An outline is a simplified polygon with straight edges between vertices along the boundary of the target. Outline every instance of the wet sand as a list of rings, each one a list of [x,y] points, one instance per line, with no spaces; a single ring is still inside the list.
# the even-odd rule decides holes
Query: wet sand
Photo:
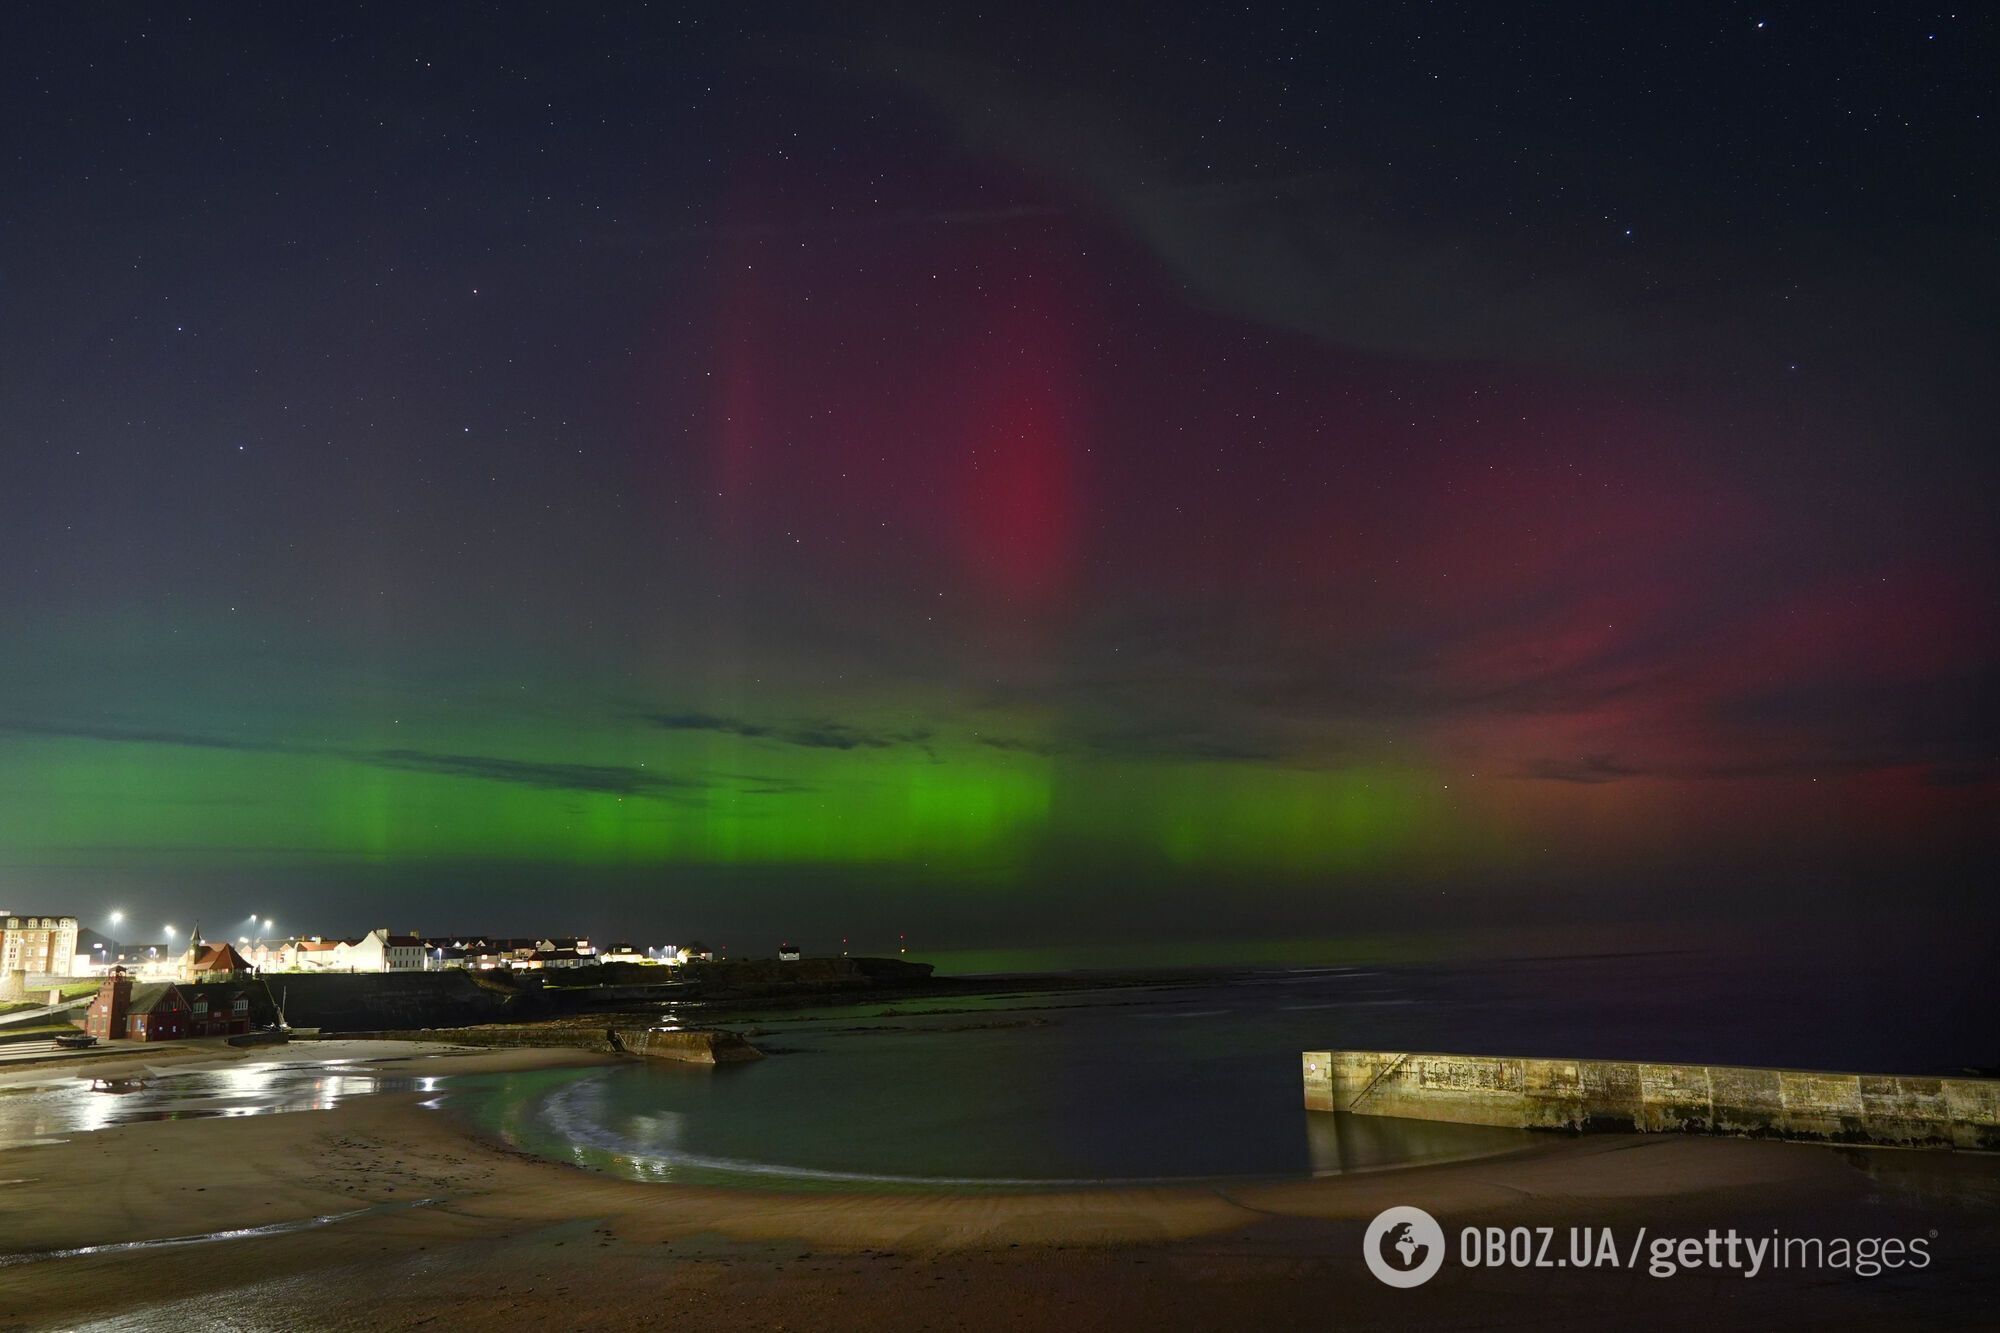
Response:
[[[1990,1326],[2000,1284],[2000,1157],[1628,1135],[1559,1140],[1507,1157],[1311,1181],[1036,1194],[866,1194],[712,1189],[627,1182],[526,1156],[481,1138],[422,1094],[381,1094],[323,1111],[132,1124],[0,1154],[0,1256],[0,1328],[264,1329],[651,1328],[677,1321],[705,1328],[1222,1328],[1364,1326],[1534,1327],[1551,1323],[1734,1327]],[[1361,1232],[1380,1209],[1407,1202],[1436,1214],[1454,1243],[1460,1226],[1604,1226],[1681,1237],[1718,1229],[1828,1237],[1935,1235],[1931,1267],[1868,1278],[1828,1272],[1689,1273],[1663,1280],[1626,1269],[1463,1269],[1454,1258],[1428,1286],[1404,1292],[1376,1283],[1360,1261]],[[376,1058],[380,1070],[444,1074],[550,1067],[609,1059],[574,1051],[477,1051],[383,1043],[301,1044],[254,1058]],[[245,1057],[178,1050],[145,1063],[162,1067]],[[262,1227],[251,1236],[60,1253]]]

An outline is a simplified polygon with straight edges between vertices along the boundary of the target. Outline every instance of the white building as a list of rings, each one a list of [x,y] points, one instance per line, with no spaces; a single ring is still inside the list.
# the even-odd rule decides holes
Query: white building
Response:
[[[427,970],[427,951],[418,936],[391,935],[387,928],[378,928],[357,939],[325,939],[318,937],[292,939],[275,946],[257,946],[246,955],[262,970],[304,972],[407,972]]]
[[[35,975],[70,976],[77,950],[78,920],[73,916],[0,912],[0,974],[22,971]]]
[[[411,935],[391,935],[386,928],[377,928],[356,941],[344,943],[344,970],[358,972],[405,972],[426,970],[425,951],[421,938]]]

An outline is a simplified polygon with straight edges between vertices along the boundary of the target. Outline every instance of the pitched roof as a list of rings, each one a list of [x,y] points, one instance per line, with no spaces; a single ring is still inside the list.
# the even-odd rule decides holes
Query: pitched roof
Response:
[[[225,942],[218,945],[205,946],[194,960],[190,970],[200,973],[221,972],[238,972],[251,970],[251,966],[231,944]]]
[[[150,982],[134,985],[127,1006],[127,1014],[150,1014],[177,993],[177,987],[171,982]]]

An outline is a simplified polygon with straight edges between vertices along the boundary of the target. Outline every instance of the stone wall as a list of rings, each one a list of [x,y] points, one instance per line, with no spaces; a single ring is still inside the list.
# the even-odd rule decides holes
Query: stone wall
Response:
[[[2000,1149],[2000,1080],[1943,1078],[1610,1061],[1513,1058],[1424,1053],[1331,1050],[1305,1053],[1301,1062],[1308,1109],[1526,1128],[1739,1134],[1845,1142]]]
[[[618,1029],[609,1034],[616,1049],[638,1056],[701,1064],[732,1063],[762,1059],[764,1054],[741,1036],[730,1032],[713,1030]]]
[[[273,973],[263,978],[272,996],[282,1004],[287,1022],[294,1027],[319,1028],[330,1033],[457,1027],[521,1017],[522,1007],[513,995],[482,987],[463,969],[435,972],[356,974]]]

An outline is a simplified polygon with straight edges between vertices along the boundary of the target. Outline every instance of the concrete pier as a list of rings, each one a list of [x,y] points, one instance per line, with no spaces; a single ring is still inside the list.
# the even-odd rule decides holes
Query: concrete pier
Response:
[[[1603,1130],[1726,1134],[1837,1142],[2000,1150],[2000,1080],[1879,1075],[1742,1067],[1478,1056],[1434,1053],[1326,1050],[1305,1052],[1301,1060],[1307,1108],[1472,1124],[1573,1131]]]
[[[669,1030],[657,1029],[616,1029],[606,1032],[612,1049],[634,1055],[682,1062],[708,1065],[760,1060],[764,1054],[737,1033],[717,1030]]]

